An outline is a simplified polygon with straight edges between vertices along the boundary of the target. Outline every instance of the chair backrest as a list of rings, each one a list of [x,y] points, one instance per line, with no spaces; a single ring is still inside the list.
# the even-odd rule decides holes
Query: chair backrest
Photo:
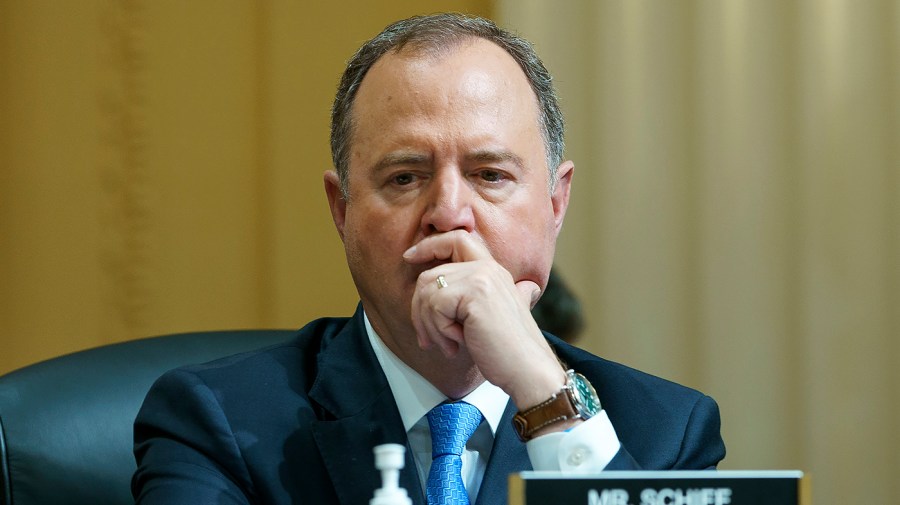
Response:
[[[135,467],[132,451],[134,419],[150,386],[165,371],[183,365],[202,362],[288,340],[296,333],[291,330],[249,330],[187,333],[143,339],[100,347],[52,359],[0,376],[0,505],[102,505],[133,504],[130,489],[130,479]]]

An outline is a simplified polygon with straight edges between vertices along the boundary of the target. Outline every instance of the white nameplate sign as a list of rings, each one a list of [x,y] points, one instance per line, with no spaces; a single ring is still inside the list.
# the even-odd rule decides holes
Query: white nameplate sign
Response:
[[[524,472],[509,476],[509,505],[811,505],[808,479],[799,471],[610,471],[598,474],[582,475],[564,475],[554,472]]]

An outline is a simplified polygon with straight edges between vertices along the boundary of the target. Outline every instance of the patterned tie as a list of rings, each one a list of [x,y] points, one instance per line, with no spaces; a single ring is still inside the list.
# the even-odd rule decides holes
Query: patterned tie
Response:
[[[461,475],[462,463],[461,456],[467,441],[482,421],[482,415],[476,407],[464,402],[440,404],[427,414],[432,438],[432,464],[426,484],[427,504],[432,505],[469,505],[469,500]]]

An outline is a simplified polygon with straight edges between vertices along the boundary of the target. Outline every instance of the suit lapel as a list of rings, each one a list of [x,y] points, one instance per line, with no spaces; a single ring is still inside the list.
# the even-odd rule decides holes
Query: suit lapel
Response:
[[[512,426],[512,418],[516,411],[515,405],[509,400],[497,430],[491,454],[475,505],[490,505],[507,503],[508,484],[508,476],[513,473],[532,470],[532,466],[524,443],[520,441]]]
[[[312,423],[312,433],[341,504],[352,505],[367,503],[381,484],[380,474],[374,467],[373,447],[385,443],[398,443],[407,447],[405,468],[401,471],[400,485],[407,490],[414,503],[424,505],[424,500],[415,464],[393,395],[368,341],[362,318],[362,311],[360,307],[343,330],[324,343],[318,358],[319,373],[308,395],[331,415],[321,416]]]
[[[341,505],[367,504],[381,484],[379,472],[374,467],[373,447],[385,443],[400,443],[407,448],[404,468],[401,472],[400,486],[406,489],[415,505],[425,505],[424,493],[404,428],[387,380],[371,348],[365,331],[361,307],[340,332],[325,341],[318,358],[319,372],[308,396],[326,411],[312,425],[312,433]],[[511,400],[507,405],[496,434],[491,454],[475,505],[490,505],[507,503],[509,474],[532,469],[525,445],[518,438],[512,426],[512,418],[516,410]]]

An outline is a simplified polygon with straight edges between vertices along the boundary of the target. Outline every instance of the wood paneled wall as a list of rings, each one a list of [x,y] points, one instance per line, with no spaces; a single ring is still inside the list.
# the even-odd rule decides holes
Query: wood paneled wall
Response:
[[[328,142],[330,105],[343,65],[356,48],[390,22],[409,15],[447,9],[490,15],[489,0],[419,2],[408,0],[320,2],[264,1],[189,1],[103,0],[72,2],[41,0],[0,2],[0,373],[73,350],[140,337],[189,330],[255,327],[298,327],[314,317],[351,314],[357,299],[324,198],[322,173],[331,166]]]

